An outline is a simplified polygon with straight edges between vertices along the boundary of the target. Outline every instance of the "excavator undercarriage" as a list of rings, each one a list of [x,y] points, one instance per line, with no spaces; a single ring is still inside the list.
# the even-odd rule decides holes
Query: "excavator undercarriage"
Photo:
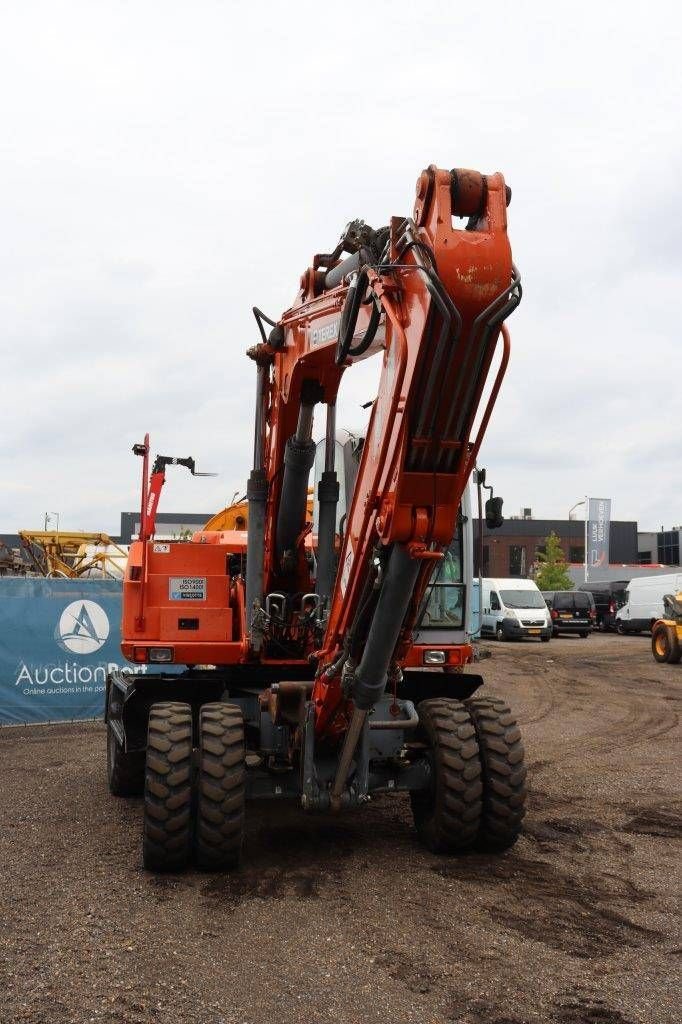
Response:
[[[409,791],[418,836],[434,852],[505,848],[517,840],[524,811],[525,772],[520,734],[510,709],[501,698],[479,695],[482,678],[470,668],[473,659],[472,634],[466,630],[473,599],[470,549],[465,572],[452,583],[452,630],[422,657],[416,635],[436,585],[441,586],[453,539],[471,514],[465,494],[508,362],[510,343],[504,321],[521,300],[521,283],[508,247],[506,211],[511,195],[501,175],[430,167],[419,176],[414,213],[375,231],[361,221],[350,222],[333,252],[314,257],[290,309],[275,321],[254,309],[262,341],[249,350],[257,378],[253,468],[248,483],[247,529],[199,531],[188,543],[155,541],[155,516],[167,466],[182,465],[196,475],[193,460],[157,457],[148,483],[149,438],[133,449],[143,460],[140,536],[131,548],[124,586],[122,653],[139,668],[174,666],[175,671],[112,673],[107,682],[108,767],[111,792],[124,795],[145,790],[143,860],[150,869],[179,869],[192,857],[201,868],[220,869],[239,863],[247,800],[295,797],[306,811],[337,811],[365,804],[377,793]],[[345,487],[343,509],[335,448],[337,392],[343,375],[355,362],[376,354],[382,361],[381,378],[352,487]],[[312,422],[318,406],[325,406],[324,466],[318,480],[316,522],[310,523],[307,485],[316,455]]]

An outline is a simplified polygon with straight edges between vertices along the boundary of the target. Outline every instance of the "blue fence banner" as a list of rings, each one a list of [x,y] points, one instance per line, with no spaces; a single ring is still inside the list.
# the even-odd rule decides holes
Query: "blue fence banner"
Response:
[[[103,716],[106,673],[115,668],[125,668],[132,672],[145,672],[148,666],[133,666],[126,662],[120,651],[120,633],[122,586],[121,581],[0,577],[0,725],[96,718]]]

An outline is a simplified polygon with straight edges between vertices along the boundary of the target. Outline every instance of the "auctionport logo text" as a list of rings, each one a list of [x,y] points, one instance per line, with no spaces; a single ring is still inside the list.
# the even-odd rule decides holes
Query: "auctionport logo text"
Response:
[[[82,599],[69,603],[62,612],[55,633],[55,638],[60,647],[68,652],[80,655],[91,655],[102,647],[108,638],[110,629],[108,617],[103,608],[94,601]]]

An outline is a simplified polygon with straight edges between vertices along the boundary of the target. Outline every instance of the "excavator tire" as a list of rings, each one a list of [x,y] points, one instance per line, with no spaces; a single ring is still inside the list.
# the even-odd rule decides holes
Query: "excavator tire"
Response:
[[[142,794],[144,788],[145,774],[145,765],[144,754],[136,753],[127,753],[122,750],[112,729],[107,727],[107,773],[109,789],[113,795],[121,797],[136,796]]]
[[[467,707],[460,701],[453,699],[430,699],[421,702],[418,708],[420,723],[417,735],[429,745],[433,776],[431,789],[411,794],[412,811],[417,832],[422,843],[434,853],[452,853],[470,848],[475,844],[479,831],[482,806],[481,764],[475,728]]]
[[[197,866],[204,870],[222,870],[236,867],[240,860],[244,829],[245,781],[245,743],[242,711],[238,706],[226,703],[210,703],[201,707],[199,723],[199,764],[197,776],[197,794],[194,845]]]
[[[652,628],[652,651],[654,659],[660,663],[674,664],[679,662],[682,654],[675,627],[659,620]]]
[[[504,700],[495,697],[479,696],[465,701],[475,727],[482,768],[483,793],[482,812],[476,845],[481,850],[492,852],[508,849],[518,840],[525,811],[526,796],[524,754],[520,730],[513,714]]]
[[[143,860],[145,868],[156,871],[176,871],[185,868],[190,855],[192,828],[191,815],[192,793],[192,713],[189,705],[177,702],[164,702],[152,705],[149,716],[144,795]]]

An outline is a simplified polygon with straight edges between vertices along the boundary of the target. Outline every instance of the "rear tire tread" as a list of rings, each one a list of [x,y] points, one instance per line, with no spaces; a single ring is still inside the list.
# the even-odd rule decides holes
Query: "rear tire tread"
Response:
[[[192,711],[189,705],[177,702],[163,702],[152,705],[149,717],[144,802],[143,847],[143,861],[146,869],[158,871],[182,870],[186,866],[191,848],[192,762]]]
[[[460,701],[452,699],[430,699],[419,703],[420,729],[430,744],[435,774],[434,787],[428,794],[419,792],[412,794],[411,799],[414,819],[419,838],[433,853],[446,853],[464,850],[473,846],[479,830],[482,788],[479,752],[475,729],[466,706]]]
[[[481,820],[477,841],[478,849],[492,852],[506,850],[514,844],[520,835],[526,800],[526,771],[521,733],[515,717],[506,702],[500,698],[479,696],[465,701],[476,730],[482,767],[483,801]]]
[[[199,868],[206,870],[218,870],[237,866],[240,860],[244,828],[245,780],[246,776],[244,730],[242,711],[238,706],[225,703],[211,703],[201,707],[199,725],[199,766],[197,780],[197,800],[194,842],[196,863]]]

